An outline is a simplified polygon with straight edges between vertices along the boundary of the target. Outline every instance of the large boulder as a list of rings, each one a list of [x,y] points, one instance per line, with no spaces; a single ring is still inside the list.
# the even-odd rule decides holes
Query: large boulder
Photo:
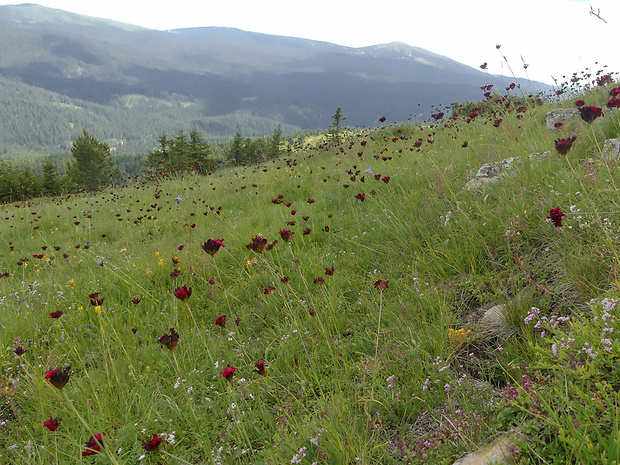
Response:
[[[561,108],[550,111],[546,114],[545,119],[545,124],[548,129],[557,129],[555,125],[560,122],[564,124],[574,120],[579,117],[579,110],[575,108]]]

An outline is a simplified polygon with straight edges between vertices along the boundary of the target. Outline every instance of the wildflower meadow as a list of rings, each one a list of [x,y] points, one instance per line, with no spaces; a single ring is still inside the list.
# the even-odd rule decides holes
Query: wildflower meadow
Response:
[[[284,157],[259,164],[224,168],[204,175],[190,172],[171,173],[154,181],[129,180],[101,190],[32,199],[0,206],[0,464],[448,464],[504,435],[513,463],[610,464],[620,460],[620,289],[618,282],[620,222],[620,177],[617,161],[601,157],[605,139],[620,138],[619,83],[587,71],[568,78],[548,95],[531,94],[527,82],[483,86],[479,102],[437,109],[426,123],[390,122],[389,114],[378,115],[374,127],[344,129],[335,137],[327,132],[286,148]],[[463,188],[482,165],[510,157],[525,159],[499,180],[470,189]],[[576,109],[575,119],[546,128],[544,115],[557,108]],[[485,323],[484,312],[499,305],[503,310],[494,329]]]

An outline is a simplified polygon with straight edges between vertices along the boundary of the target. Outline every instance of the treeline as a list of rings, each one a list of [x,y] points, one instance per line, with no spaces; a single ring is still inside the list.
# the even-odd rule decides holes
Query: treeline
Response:
[[[165,132],[158,138],[156,147],[146,154],[130,154],[112,155],[110,144],[99,141],[85,130],[71,144],[70,155],[59,155],[52,157],[23,157],[11,162],[0,160],[0,202],[4,203],[18,201],[41,196],[53,196],[68,192],[97,190],[112,183],[135,182],[139,179],[151,180],[171,174],[179,175],[187,172],[206,174],[225,166],[259,163],[274,159],[291,149],[301,147],[306,137],[320,133],[320,131],[299,133],[285,137],[282,133],[282,127],[278,126],[271,136],[254,138],[246,137],[238,130],[232,141],[208,144],[202,133],[195,128],[187,132],[182,128],[171,138]]]

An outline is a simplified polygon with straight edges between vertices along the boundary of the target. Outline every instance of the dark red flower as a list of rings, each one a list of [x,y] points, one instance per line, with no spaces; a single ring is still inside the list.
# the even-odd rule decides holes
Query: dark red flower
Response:
[[[60,424],[61,420],[61,418],[54,418],[50,417],[50,419],[45,421],[43,425],[45,427],[49,429],[49,431],[53,431],[52,432],[56,430]]]
[[[389,281],[385,281],[381,279],[379,279],[374,283],[374,287],[378,290],[382,292],[388,289],[389,287],[388,282],[389,284]]]
[[[362,202],[364,202],[366,195],[362,193],[359,193],[355,195],[355,198],[361,201]]]
[[[554,124],[554,128],[559,128],[563,126],[565,124],[562,122],[557,122]]]
[[[221,372],[220,373],[221,375],[229,381],[232,381],[236,369],[237,368],[228,366],[228,367]]]
[[[266,250],[268,251],[272,250],[275,245],[276,245],[278,241],[276,240],[273,241],[273,242],[267,245]]]
[[[105,433],[97,433],[94,437],[90,437],[88,441],[85,446],[86,450],[82,454],[82,456],[87,456],[94,455],[100,452],[100,448],[103,444],[102,441],[102,437],[105,436]]]
[[[572,136],[572,137],[565,139],[561,139],[555,140],[555,147],[557,152],[561,155],[566,155],[570,150],[574,141],[575,141],[577,137],[576,136]]]
[[[324,278],[320,277],[316,277],[318,278],[314,278],[314,284],[321,285],[323,285],[325,282]]]
[[[179,246],[178,247],[179,252],[180,251],[183,250],[184,246],[185,245],[181,245]]]
[[[212,256],[213,256],[219,251],[220,247],[224,247],[223,240],[225,239],[221,238],[223,239],[208,239],[204,244],[203,242],[202,248],[205,252]]]
[[[363,146],[365,146],[367,143],[367,141],[365,140],[363,140],[359,143]]]
[[[99,294],[100,293],[97,292],[89,294],[90,301],[90,305],[93,306],[100,306],[104,303],[104,298],[99,299]]]
[[[158,342],[166,346],[170,350],[174,350],[178,343],[180,335],[176,332],[174,328],[170,328],[170,334],[165,334],[157,340]]]
[[[324,232],[329,232],[330,230],[329,226],[326,225],[323,229]]]
[[[26,351],[22,346],[19,346],[14,349],[14,354],[19,357],[20,356],[27,352]]]
[[[315,202],[316,201],[310,198],[308,198],[307,201],[308,204],[311,204]]]
[[[291,210],[291,215],[295,215],[297,213],[296,210]]]
[[[141,298],[142,297],[136,297],[132,298],[131,302],[137,305],[139,302],[140,304]]]
[[[280,281],[285,284],[289,284],[291,282],[291,278],[287,276],[280,278]]]
[[[381,116],[383,117],[380,117],[378,121],[382,123],[386,121],[387,118],[385,116]]]
[[[591,123],[597,119],[598,117],[603,116],[602,109],[598,107],[590,105],[591,106],[583,106],[579,108],[581,119],[588,123]]]
[[[620,107],[620,97],[611,97],[613,98],[609,99],[606,105],[607,109],[608,108]]]
[[[58,318],[63,315],[63,312],[60,310],[53,312],[50,313],[51,318]]]
[[[223,328],[225,328],[226,324],[226,320],[227,316],[225,315],[220,315],[216,318],[215,323],[215,324],[222,327]]]
[[[333,264],[331,268],[325,268],[325,275],[332,276],[333,276],[335,271],[335,266],[334,268]]]
[[[142,440],[142,442],[143,446],[146,451],[157,451],[162,442],[162,438],[158,437],[158,435],[154,434],[152,439],[148,440],[150,441]]]
[[[386,176],[381,179],[385,184],[386,182],[386,184],[390,182],[391,177],[390,176]]]
[[[216,283],[216,278],[212,278],[210,279],[209,279],[208,283],[211,285],[215,285]]]
[[[265,376],[266,374],[265,365],[265,361],[263,360],[259,360],[255,365],[256,369],[255,372],[262,376]]]
[[[620,87],[616,87],[616,88],[611,89],[610,94],[612,96],[616,96],[620,95]]]
[[[65,367],[62,371],[58,369],[49,370],[45,374],[45,379],[49,381],[53,386],[59,389],[63,389],[69,379],[70,375],[69,376],[70,367]]]
[[[288,229],[284,229],[280,231],[281,238],[286,242],[290,242],[294,233],[294,232]]]
[[[305,228],[303,231],[303,235],[307,235],[311,233],[312,229],[310,228]]]
[[[172,291],[174,293],[175,297],[184,302],[188,300],[191,295],[192,291],[192,289],[185,286],[180,286],[182,287],[178,287]]]
[[[467,148],[468,146],[468,141],[464,141],[461,147],[463,148]]]
[[[257,236],[252,239],[252,243],[248,244],[246,244],[246,248],[258,253],[262,253],[265,249],[267,245],[267,239],[259,236]]]
[[[559,207],[551,208],[549,217],[556,227],[562,227],[562,217],[565,216],[565,212],[564,214]]]
[[[132,326],[131,330],[135,335],[137,332],[137,330],[134,326],[133,328]]]
[[[263,294],[265,295],[269,295],[273,293],[274,292],[276,288],[272,286],[266,285],[265,284]]]

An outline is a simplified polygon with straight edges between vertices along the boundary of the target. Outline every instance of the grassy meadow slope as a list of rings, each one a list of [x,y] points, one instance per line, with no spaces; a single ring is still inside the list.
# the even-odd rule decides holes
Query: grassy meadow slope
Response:
[[[3,400],[0,421],[0,463],[229,464],[346,464],[449,463],[505,432],[518,428],[510,450],[523,463],[607,463],[618,456],[618,323],[613,306],[620,295],[617,279],[620,192],[617,164],[601,160],[601,142],[620,133],[618,110],[604,110],[605,118],[590,124],[578,120],[556,130],[544,129],[545,112],[571,102],[509,104],[498,94],[491,96],[493,113],[455,118],[423,126],[386,123],[378,129],[346,132],[338,142],[318,137],[273,163],[230,169],[205,177],[167,178],[156,184],[132,184],[89,195],[71,195],[2,206],[0,218],[0,384]],[[483,163],[548,151],[517,166],[511,176],[471,191],[462,188]],[[505,303],[506,319],[502,332],[491,333],[479,322],[484,308]],[[605,106],[609,87],[581,94],[587,104]],[[556,155],[553,140],[574,135],[578,136],[567,156]],[[565,213],[561,228],[547,218],[557,206]]]

